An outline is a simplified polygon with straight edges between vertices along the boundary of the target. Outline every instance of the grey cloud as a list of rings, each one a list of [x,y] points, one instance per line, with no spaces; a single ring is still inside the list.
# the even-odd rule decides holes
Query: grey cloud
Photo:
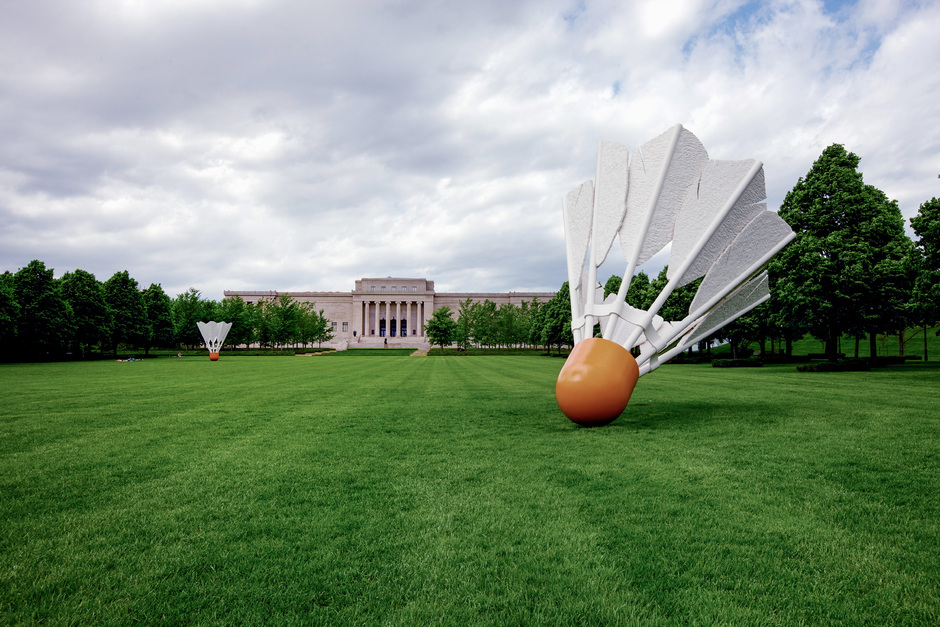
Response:
[[[938,8],[912,3],[878,21],[872,9],[831,17],[818,2],[774,2],[751,14],[733,0],[691,3],[681,15],[657,17],[657,4],[591,1],[442,3],[412,2],[249,2],[81,3],[42,0],[9,6],[0,30],[0,269],[15,270],[37,257],[61,273],[81,266],[102,279],[125,268],[144,285],[159,281],[171,294],[193,285],[214,299],[225,289],[348,289],[360,275],[428,275],[442,290],[553,289],[566,279],[560,212],[561,194],[594,174],[597,140],[608,139],[635,146],[679,121],[699,135],[714,158],[759,158],[765,162],[770,200],[778,203],[828,143],[858,141],[867,179],[900,198],[908,216],[931,190],[920,181],[940,143],[929,122],[940,86],[928,70],[939,53],[917,26],[936,23]],[[864,92],[868,84],[881,85],[877,94]]]

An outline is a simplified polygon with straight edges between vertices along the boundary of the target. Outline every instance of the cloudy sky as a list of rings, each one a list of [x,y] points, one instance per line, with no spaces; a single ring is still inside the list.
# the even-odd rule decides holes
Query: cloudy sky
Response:
[[[714,159],[760,158],[765,164],[770,208],[774,209],[827,145],[839,142],[860,156],[865,179],[898,201],[906,219],[915,214],[920,203],[940,193],[940,4],[934,0],[808,0],[752,2],[741,0],[436,0],[2,0],[0,4],[0,270],[15,271],[37,258],[60,274],[82,267],[103,280],[125,268],[143,287],[159,282],[171,296],[194,286],[207,298],[222,299],[222,289],[349,291],[360,276],[428,277],[440,291],[556,290],[566,277],[560,198],[572,187],[594,176],[597,142],[605,138],[634,147],[680,122],[697,135]]]

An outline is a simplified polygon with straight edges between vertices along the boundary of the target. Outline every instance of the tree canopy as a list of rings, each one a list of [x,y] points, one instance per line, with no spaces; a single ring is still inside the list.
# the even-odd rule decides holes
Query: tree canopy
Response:
[[[905,238],[902,220],[896,202],[889,201],[883,192],[865,183],[857,168],[861,159],[838,143],[826,148],[810,170],[785,197],[778,214],[792,226],[797,238],[771,261],[772,287],[777,295],[775,302],[783,311],[786,318],[794,320],[826,344],[826,353],[832,361],[836,358],[838,341],[843,333],[862,334],[875,332],[896,325],[904,304],[896,297],[904,281]]]
[[[150,327],[150,334],[145,343],[147,353],[151,346],[165,347],[172,346],[176,343],[176,336],[172,313],[172,301],[165,293],[160,284],[151,284],[143,293],[143,298],[146,307],[148,323]]]
[[[115,353],[120,343],[129,343],[142,344],[150,339],[151,330],[144,299],[136,281],[125,271],[117,272],[104,283],[104,292],[105,300],[113,316],[113,323],[111,329],[111,341]]]
[[[16,338],[20,307],[15,298],[12,273],[7,271],[0,275],[0,354],[12,352]]]
[[[73,272],[64,274],[61,280],[62,295],[71,308],[73,317],[73,335],[71,339],[74,345],[73,350],[77,352],[88,350],[93,346],[98,345],[110,337],[113,317],[105,299],[103,286],[91,273],[78,269]]]
[[[918,238],[916,244],[920,259],[912,300],[914,308],[924,325],[933,323],[940,319],[940,199],[933,198],[920,206],[918,214],[911,219],[911,225]]]
[[[456,339],[457,323],[452,317],[452,310],[447,305],[435,310],[425,326],[426,334],[430,343],[439,345],[443,351],[444,344],[450,344]]]
[[[44,354],[62,352],[71,333],[71,324],[72,312],[68,304],[62,297],[59,283],[55,280],[53,268],[46,268],[44,262],[33,260],[13,276],[13,285],[14,297],[19,309],[19,315],[17,321],[17,340],[22,350],[27,354],[34,353]]]

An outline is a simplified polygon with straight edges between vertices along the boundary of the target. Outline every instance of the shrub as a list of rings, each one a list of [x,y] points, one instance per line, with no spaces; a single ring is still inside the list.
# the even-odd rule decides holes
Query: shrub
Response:
[[[922,357],[914,355],[907,355],[903,356],[878,356],[873,358],[869,358],[870,367],[884,367],[892,365],[900,365],[905,363],[909,360],[918,360]]]
[[[721,368],[755,367],[761,367],[765,364],[759,359],[716,359],[712,361],[712,367]]]
[[[766,364],[773,364],[804,363],[811,361],[810,357],[806,355],[792,355],[788,357],[785,355],[773,354],[775,355],[768,355],[762,358],[763,362]]]
[[[702,351],[694,352],[690,356],[686,351],[674,357],[667,362],[671,364],[698,364],[705,363],[712,361],[712,357],[705,352]]]
[[[823,362],[825,363],[805,364],[796,367],[799,372],[839,372],[862,371],[868,371],[871,367],[867,359],[845,359],[835,363]]]

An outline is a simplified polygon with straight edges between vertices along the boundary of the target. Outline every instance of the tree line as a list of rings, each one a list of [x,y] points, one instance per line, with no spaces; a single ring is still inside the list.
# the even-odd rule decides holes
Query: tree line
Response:
[[[171,299],[157,283],[143,290],[127,271],[118,272],[104,282],[98,281],[92,273],[79,269],[55,279],[53,268],[47,268],[42,261],[34,260],[14,273],[7,271],[0,275],[0,355],[8,359],[54,358],[63,356],[88,357],[96,353],[116,353],[121,345],[143,349],[147,355],[151,348],[197,347],[204,343],[195,322],[213,320],[231,322],[232,326],[226,338],[226,346],[253,345],[275,348],[316,344],[333,339],[333,325],[312,302],[296,302],[288,294],[260,300],[255,304],[248,304],[239,296],[228,297],[219,302],[203,298],[194,287]]]
[[[925,201],[910,222],[917,239],[908,238],[898,204],[879,189],[865,183],[858,167],[861,158],[835,143],[827,148],[786,196],[778,214],[791,225],[798,237],[769,263],[771,299],[704,342],[729,341],[734,352],[755,341],[763,354],[769,341],[771,352],[791,353],[792,342],[809,334],[825,343],[826,355],[835,360],[842,337],[854,338],[856,356],[860,341],[869,341],[869,355],[877,356],[877,336],[896,335],[901,355],[915,328],[925,331],[940,320],[940,199]],[[218,303],[204,298],[193,288],[171,300],[157,283],[143,289],[123,270],[102,283],[83,269],[67,273],[59,279],[36,259],[14,274],[8,271],[0,275],[0,353],[28,356],[65,354],[86,355],[93,351],[117,350],[119,343],[145,348],[201,345],[196,321],[214,319],[232,322],[227,345],[302,346],[331,340],[333,325],[313,303],[298,303],[285,294],[250,305],[235,295]],[[456,313],[441,307],[429,320],[425,329],[432,344],[487,347],[549,346],[558,348],[572,344],[569,292],[565,282],[554,298],[543,304],[534,299],[519,305],[464,300]],[[641,272],[632,279],[626,299],[634,308],[647,309],[666,283],[665,267],[654,279]],[[699,284],[695,282],[675,291],[659,312],[665,319],[682,319]],[[621,279],[614,275],[605,284],[605,296],[619,290]]]
[[[570,343],[570,303],[565,286],[563,292],[544,304],[536,298],[517,305],[510,303],[497,304],[490,300],[476,301],[469,299],[459,302],[458,310],[453,312],[449,306],[438,308],[426,324],[426,334],[431,344],[442,346],[456,343],[459,348],[509,348],[553,346],[561,347]]]

